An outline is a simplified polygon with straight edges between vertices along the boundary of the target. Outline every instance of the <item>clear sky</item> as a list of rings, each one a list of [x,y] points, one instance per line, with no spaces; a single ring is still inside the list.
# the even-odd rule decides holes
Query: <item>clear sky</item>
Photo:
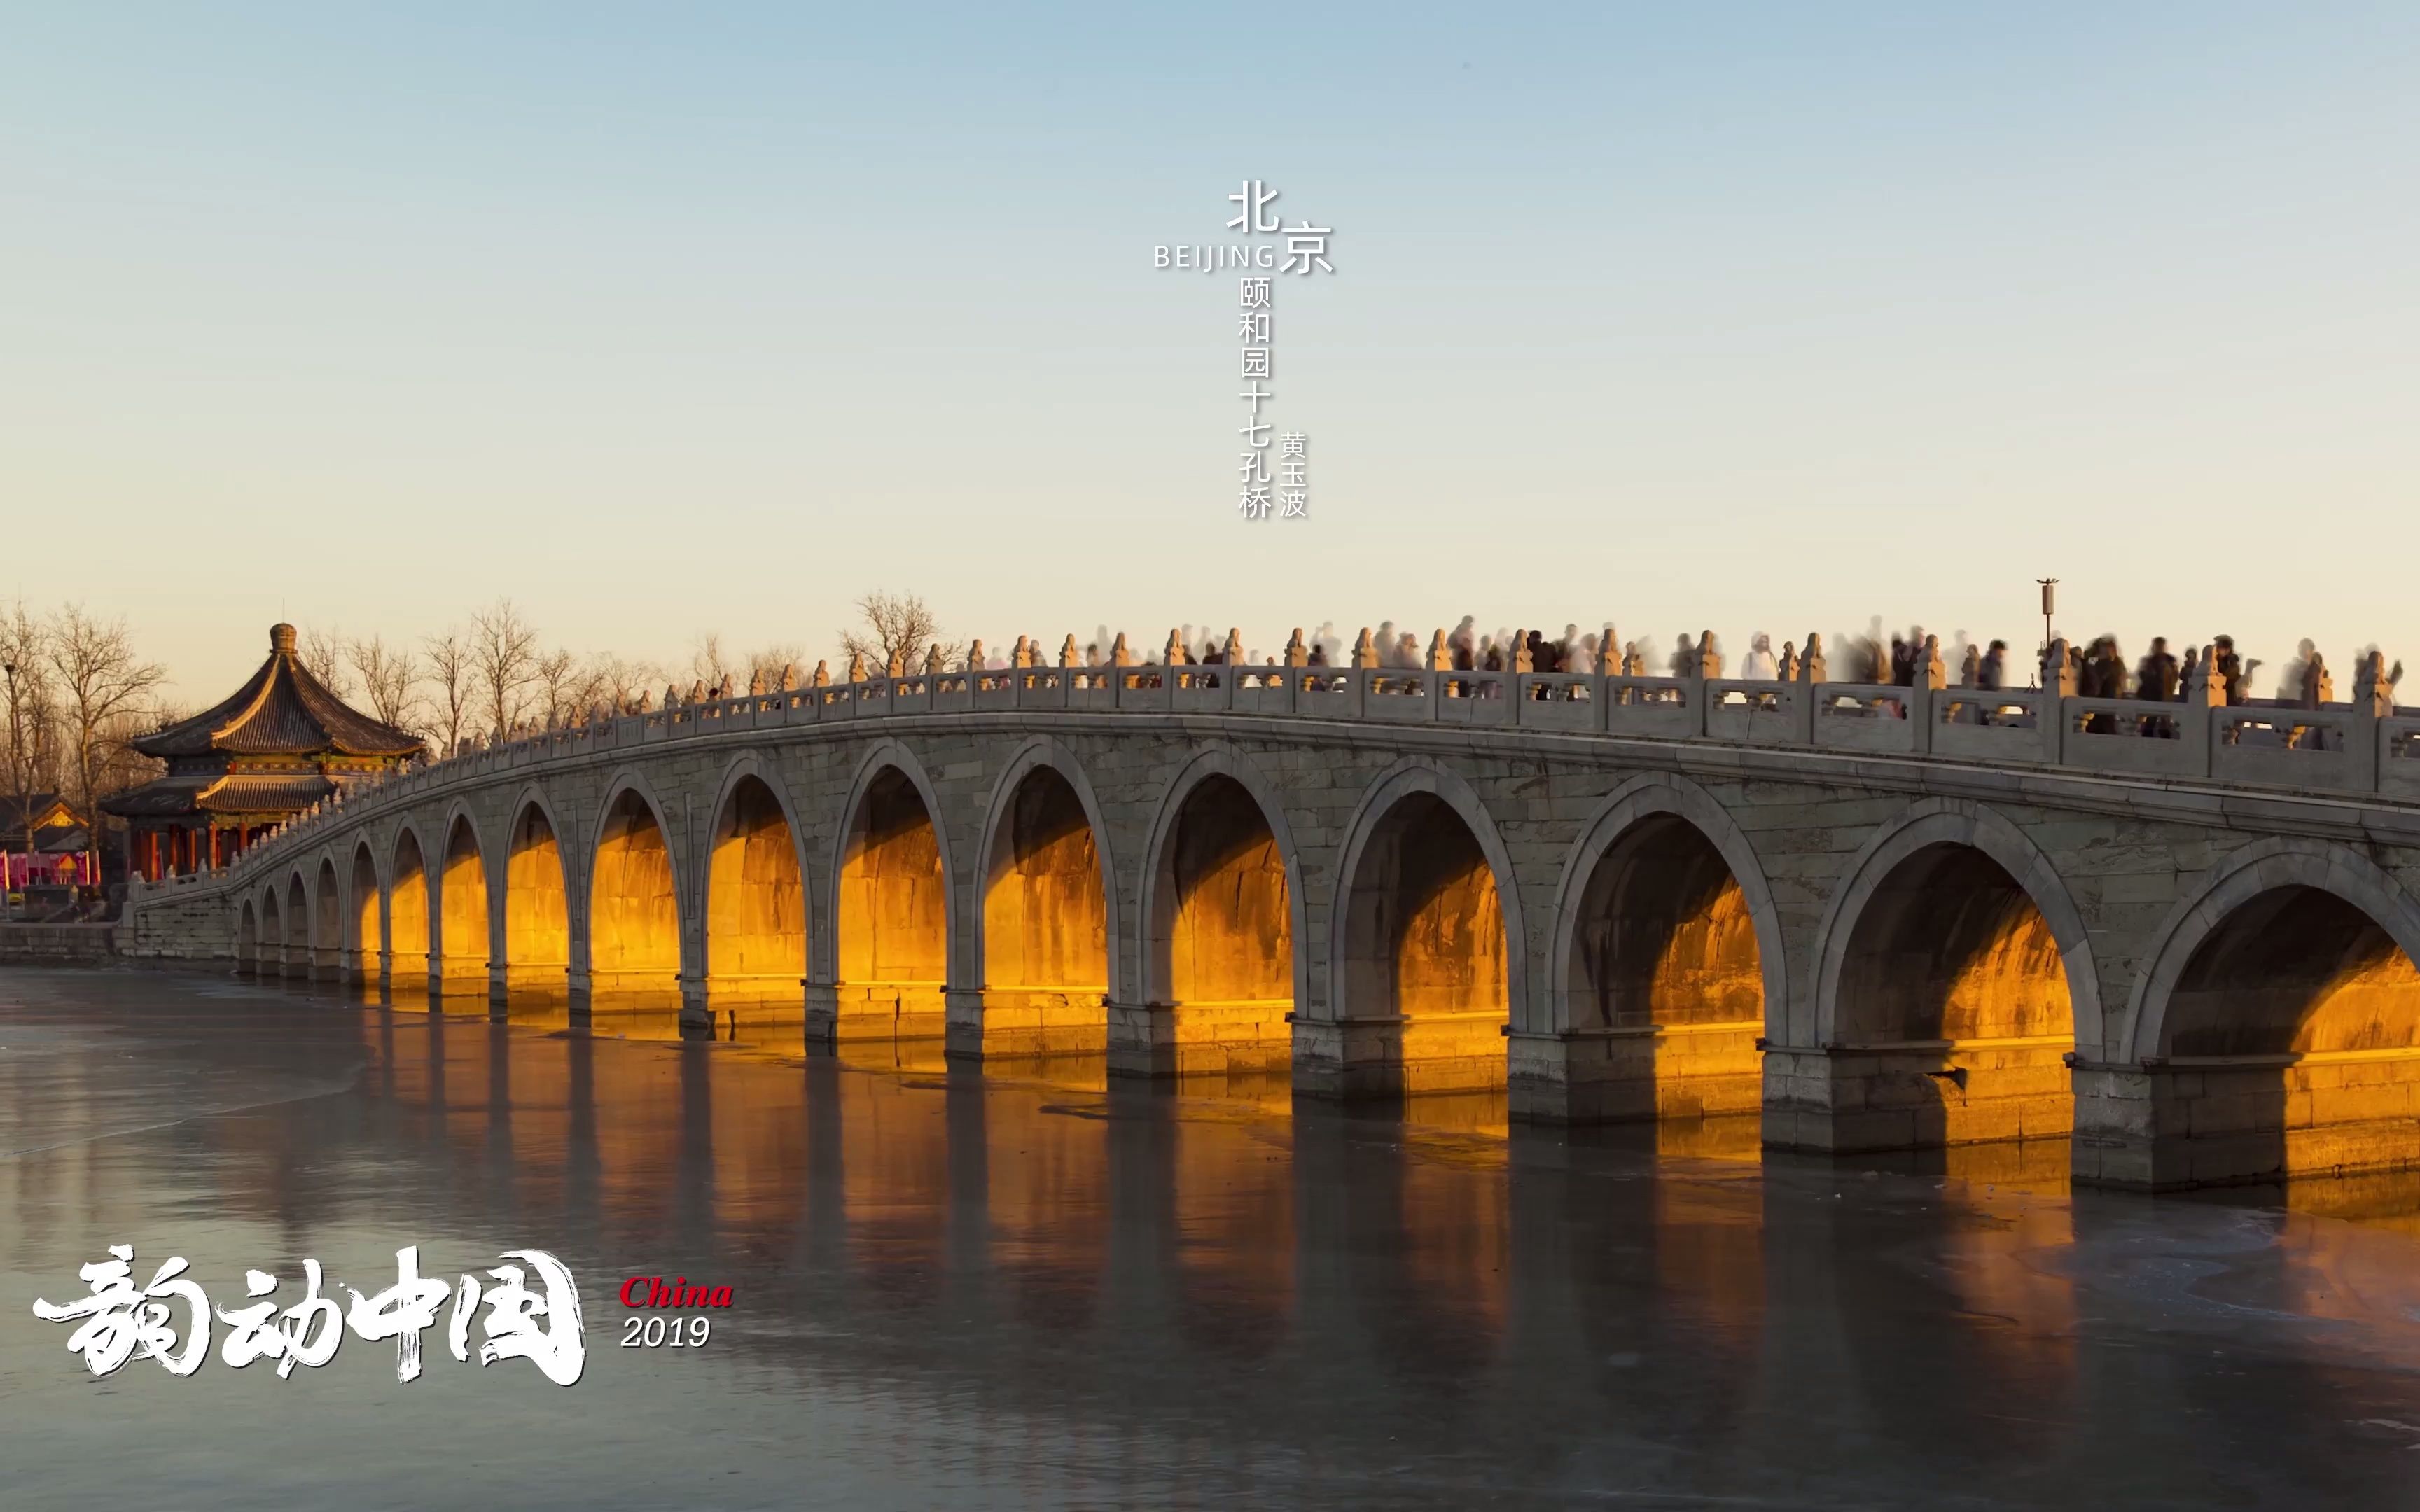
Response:
[[[1634,635],[1837,632],[1873,616],[2027,642],[2039,575],[2063,578],[2063,629],[2238,639],[2276,666],[2308,635],[2344,670],[2362,642],[2420,659],[2409,520],[2419,483],[2420,8],[2400,5],[1011,7],[615,5],[65,6],[15,2],[0,25],[0,592],[124,614],[190,702],[220,695],[259,657],[270,620],[410,638],[509,593],[559,644],[675,659],[701,631],[826,651],[864,589],[921,591],[958,637],[1124,628],[1155,648],[1174,621],[1238,625],[1266,651],[1295,624],[1599,624]],[[1311,519],[1249,524],[1235,517],[1233,280],[1153,270],[1155,242],[1213,242],[1246,176],[1333,231],[1336,277],[1280,289],[1275,420],[1311,437]]]

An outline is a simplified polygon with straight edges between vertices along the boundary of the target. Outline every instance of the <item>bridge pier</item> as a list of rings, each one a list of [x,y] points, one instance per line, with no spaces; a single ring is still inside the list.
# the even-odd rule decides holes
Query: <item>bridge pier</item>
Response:
[[[2075,1180],[2086,1184],[2155,1191],[2287,1181],[2291,1179],[2410,1167],[2420,1146],[2420,1053],[2393,1049],[2151,1058],[2140,1066],[2080,1064],[2076,1072]]]
[[[985,987],[948,989],[946,995],[945,1053],[953,1058],[973,1061],[1104,1053],[1109,1043],[1106,992],[1100,987]]]
[[[810,982],[804,984],[805,1040],[813,1046],[830,1049],[843,1044],[887,1041],[945,1041],[948,1011],[940,983],[917,981]]]
[[[369,984],[365,965],[365,953],[354,948],[348,947],[340,949],[337,980],[346,986],[360,987]]]
[[[1307,1096],[1350,1101],[1385,1101],[1417,1094],[1502,1090],[1508,1086],[1501,1011],[1475,1011],[1321,1020],[1295,1016],[1292,1063],[1294,1090]]]
[[[1287,999],[1248,999],[1232,1001],[1108,1003],[1108,1068],[1112,1075],[1158,1077],[1282,1071],[1292,1063],[1293,1033],[1287,1023]]]
[[[1761,1021],[1547,1031],[1507,1030],[1508,1114],[1515,1119],[1549,1123],[1595,1123],[1683,1119],[1758,1113],[1762,1108],[1764,1090],[1757,1041]]]
[[[1999,1040],[1833,1045],[1817,1048],[1769,1046],[1764,1050],[1763,1141],[1767,1147],[1842,1153],[1913,1149],[2068,1135],[2075,1118],[2070,1073],[2062,1058],[2072,1041],[2063,1037],[2024,1037]]]
[[[490,966],[491,995],[497,990],[493,984],[501,982],[501,991],[513,995],[553,995],[568,991],[569,972],[566,963],[519,963],[502,966]]]

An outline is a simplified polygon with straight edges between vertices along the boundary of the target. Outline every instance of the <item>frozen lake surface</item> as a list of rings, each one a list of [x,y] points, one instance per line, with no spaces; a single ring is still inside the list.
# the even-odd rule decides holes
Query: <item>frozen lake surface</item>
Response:
[[[2404,1178],[2190,1201],[2066,1190],[2063,1149],[2005,1148],[1862,1166],[1759,1158],[1752,1127],[1507,1132],[1498,1099],[1456,1099],[1382,1118],[1291,1105],[1281,1082],[1163,1088],[1108,1084],[1097,1062],[974,1074],[885,1051],[844,1063],[800,1056],[796,1026],[681,1043],[667,1014],[440,1013],[194,975],[3,969],[0,986],[0,1507],[1439,1506],[2420,1505],[2420,1202]],[[97,1381],[30,1304],[84,1296],[77,1267],[132,1243],[137,1286],[175,1254],[223,1307],[242,1302],[246,1269],[274,1272],[291,1303],[307,1256],[365,1292],[393,1285],[398,1246],[448,1283],[514,1247],[551,1250],[580,1279],[589,1359],[577,1386],[551,1386],[529,1361],[458,1364],[434,1328],[420,1380],[397,1383],[394,1347],[348,1335],[333,1364],[287,1378],[210,1359],[183,1380],[145,1360]],[[622,1348],[625,1279],[659,1275],[734,1288],[702,1349]]]

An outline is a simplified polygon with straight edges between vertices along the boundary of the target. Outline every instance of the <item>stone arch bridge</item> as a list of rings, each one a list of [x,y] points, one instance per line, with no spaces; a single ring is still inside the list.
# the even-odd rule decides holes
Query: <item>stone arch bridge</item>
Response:
[[[1289,1068],[1298,1092],[1355,1098],[1506,1087],[1514,1118],[1586,1121],[1761,1112],[1769,1146],[1865,1151],[2070,1133],[2079,1180],[2160,1188],[2420,1163],[2420,723],[2381,703],[2303,709],[2134,703],[2039,692],[1600,675],[1182,665],[932,671],[699,702],[562,729],[422,767],[306,816],[225,870],[134,887],[121,936],[132,954],[228,960],[240,971],[490,994],[561,993],[587,1012],[677,993],[684,1013],[799,1023],[810,1045],[921,1038],[969,1059],[1105,1050],[1114,1072]]]

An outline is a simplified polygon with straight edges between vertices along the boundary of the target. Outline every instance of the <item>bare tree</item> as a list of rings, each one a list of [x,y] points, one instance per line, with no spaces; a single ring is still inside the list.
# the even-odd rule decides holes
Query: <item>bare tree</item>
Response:
[[[97,807],[98,782],[106,764],[112,742],[123,743],[129,721],[138,717],[166,675],[163,667],[139,659],[122,620],[105,623],[87,615],[78,604],[69,604],[53,618],[46,651],[70,735],[79,798],[85,812],[94,867],[89,875],[97,881],[102,817]]]
[[[642,693],[649,692],[666,675],[662,667],[643,659],[627,659],[613,654],[602,654],[591,659],[583,681],[588,702],[607,704],[615,715],[631,712]]]
[[[508,598],[500,598],[489,609],[473,615],[471,648],[476,686],[484,706],[481,711],[494,731],[508,732],[521,716],[524,697],[533,680],[538,656],[536,631],[521,616]]]
[[[358,679],[373,717],[396,728],[408,728],[419,701],[416,689],[422,674],[418,660],[409,649],[386,647],[381,638],[374,634],[370,639],[351,640],[346,647],[346,659]]]
[[[720,687],[723,678],[730,674],[731,670],[725,656],[719,633],[708,632],[700,636],[694,644],[690,666],[695,680],[704,684],[709,692]]]
[[[106,795],[146,783],[165,772],[165,763],[134,749],[132,740],[178,723],[191,712],[174,704],[151,703],[123,711],[104,721],[97,746],[100,756],[93,791]]]
[[[315,627],[304,632],[300,640],[299,658],[305,671],[340,698],[351,698],[350,681],[346,665],[346,644],[340,636],[322,632]]]
[[[531,673],[540,707],[537,717],[550,728],[568,724],[572,711],[581,702],[581,671],[573,653],[558,651],[535,657]]]
[[[458,629],[451,629],[425,638],[424,644],[428,679],[436,691],[432,700],[432,733],[443,735],[440,755],[452,756],[459,751],[474,692],[474,656],[469,638]]]
[[[919,665],[928,646],[941,640],[938,619],[918,594],[894,594],[877,589],[856,602],[866,628],[841,632],[841,647],[844,655],[861,656],[877,670],[896,660],[906,668]]]
[[[759,680],[767,690],[778,689],[785,668],[799,669],[805,658],[803,646],[796,642],[771,644],[752,653],[747,656],[748,681],[752,685]]]
[[[48,654],[48,629],[19,601],[0,622],[0,672],[4,672],[8,707],[0,739],[6,741],[6,779],[23,830],[22,850],[30,857],[35,844],[34,794],[56,789],[55,712]],[[0,874],[0,891],[6,891],[9,878]]]

